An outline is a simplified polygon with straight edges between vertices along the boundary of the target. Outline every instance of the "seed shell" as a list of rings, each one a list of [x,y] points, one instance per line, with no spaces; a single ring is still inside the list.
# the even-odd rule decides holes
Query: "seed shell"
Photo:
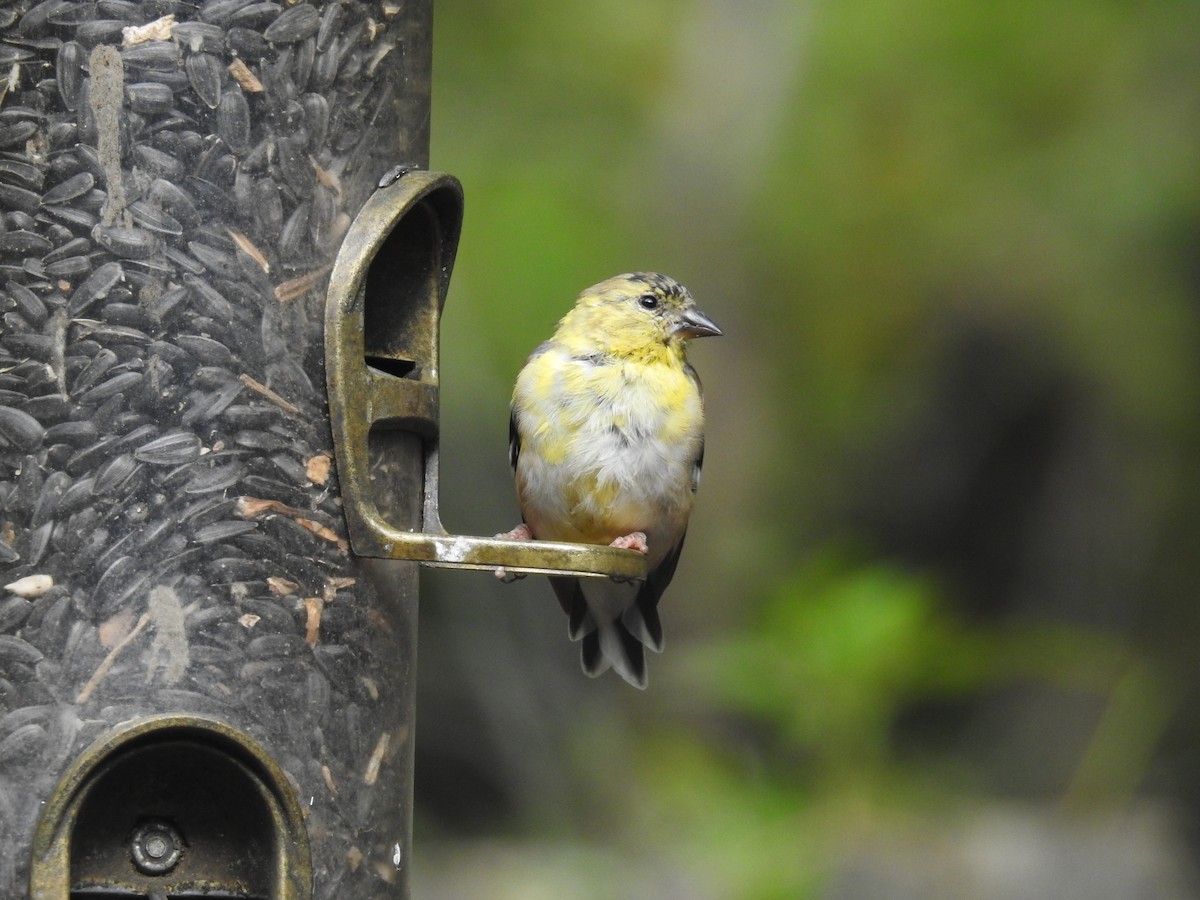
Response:
[[[217,57],[209,53],[194,53],[187,57],[185,67],[190,85],[202,102],[210,109],[216,109],[220,102],[223,81],[225,76],[224,67]]]
[[[316,34],[320,26],[320,15],[314,7],[305,3],[291,7],[280,15],[265,29],[263,36],[269,42],[275,44],[294,44]]]
[[[199,438],[191,432],[176,432],[167,434],[145,443],[133,451],[134,458],[152,465],[174,466],[191,461],[200,455],[202,446]]]
[[[0,406],[0,442],[23,452],[30,452],[36,449],[42,444],[46,433],[45,429],[39,421],[27,412],[9,406]]]

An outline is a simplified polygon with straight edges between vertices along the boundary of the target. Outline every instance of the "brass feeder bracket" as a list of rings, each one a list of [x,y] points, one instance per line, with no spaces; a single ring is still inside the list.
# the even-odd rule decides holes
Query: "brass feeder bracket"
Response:
[[[331,274],[326,307],[325,340],[330,420],[350,542],[354,552],[362,557],[417,561],[430,566],[473,569],[503,568],[514,573],[586,576],[639,580],[646,578],[645,557],[633,551],[602,546],[542,541],[525,542],[448,533],[441,524],[438,505],[439,374],[438,357],[440,319],[461,230],[463,203],[462,185],[452,175],[421,171],[405,171],[384,179],[359,212],[345,236]],[[373,483],[372,472],[380,451],[394,446],[396,432],[413,437],[422,461],[419,531],[395,527],[384,512],[399,513]]]

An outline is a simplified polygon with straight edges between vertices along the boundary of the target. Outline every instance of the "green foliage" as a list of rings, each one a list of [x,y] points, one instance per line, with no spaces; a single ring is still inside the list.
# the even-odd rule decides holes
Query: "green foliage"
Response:
[[[783,898],[814,896],[831,872],[830,857],[848,829],[861,829],[863,812],[877,819],[901,785],[912,781],[889,751],[891,729],[902,706],[919,696],[960,691],[965,682],[978,682],[981,673],[965,659],[951,664],[944,654],[957,654],[959,631],[941,612],[929,583],[881,563],[856,566],[831,553],[806,566],[779,586],[743,631],[688,649],[676,672],[681,693],[706,698],[699,721],[663,724],[647,743],[641,781],[657,807],[645,829],[653,833],[657,819],[687,823],[674,833],[686,869],[704,871],[718,888],[714,897]]]
[[[783,739],[797,747],[808,748],[824,767],[860,766],[863,753],[874,755],[886,746],[891,719],[899,705],[928,683],[929,663],[937,660],[951,636],[945,624],[935,617],[931,592],[924,583],[881,565],[849,572],[831,561],[809,567],[778,590],[759,612],[758,623],[704,651],[705,690],[733,710],[765,718],[778,726]]]
[[[1022,318],[1060,341],[1064,358],[1099,381],[1130,416],[1175,415],[1179,395],[1195,391],[1195,322],[1186,303],[1186,271],[1163,265],[1179,210],[1196,202],[1192,128],[1178,128],[1196,94],[1197,65],[1182,60],[1177,29],[1198,24],[1195,6],[1169,2],[1152,11],[1124,4],[1063,1],[1032,8],[1013,4],[883,2],[822,7],[815,16],[810,59],[757,199],[753,238],[745,244],[763,281],[759,295],[774,313],[768,337],[799,355],[804,374],[824,387],[814,410],[834,416],[819,422],[838,427],[854,409],[872,410],[880,377],[891,377],[937,318],[965,311]]]
[[[1101,633],[1035,621],[986,627],[966,625],[953,615],[928,578],[879,561],[858,561],[833,551],[820,555],[782,582],[741,631],[688,649],[682,677],[717,710],[768,724],[785,752],[806,760],[812,783],[827,777],[875,779],[884,767],[900,762],[891,743],[898,717],[913,703],[978,695],[1012,683],[1045,683],[1106,696],[1133,667],[1141,666],[1120,641]]]
[[[839,853],[889,829],[907,829],[915,818],[953,816],[968,797],[982,798],[986,787],[958,760],[939,752],[914,755],[897,744],[896,733],[902,717],[918,703],[979,700],[1009,688],[1040,684],[1097,698],[1108,710],[1089,739],[1066,800],[1087,807],[1126,800],[1143,772],[1151,748],[1161,739],[1170,707],[1163,704],[1165,682],[1146,663],[1108,635],[1034,622],[991,627],[968,626],[955,617],[928,578],[882,562],[830,550],[783,580],[742,631],[688,648],[674,673],[673,689],[680,695],[703,698],[690,716],[658,722],[643,735],[638,785],[631,787],[641,819],[638,839],[653,840],[671,826],[671,850],[684,870],[704,873],[720,897],[774,898],[816,896],[835,871]]]

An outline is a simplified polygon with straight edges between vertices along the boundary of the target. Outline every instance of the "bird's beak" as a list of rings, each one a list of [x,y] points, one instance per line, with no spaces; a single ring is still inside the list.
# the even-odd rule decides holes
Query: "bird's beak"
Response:
[[[719,336],[723,334],[720,328],[707,316],[697,309],[692,308],[684,311],[673,331],[676,335],[688,339],[706,336]]]

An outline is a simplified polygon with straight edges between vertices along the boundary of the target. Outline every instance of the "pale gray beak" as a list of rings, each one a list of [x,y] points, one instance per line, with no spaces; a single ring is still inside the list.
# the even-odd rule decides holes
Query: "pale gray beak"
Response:
[[[680,316],[680,320],[673,330],[675,334],[688,339],[706,336],[719,336],[723,334],[720,328],[707,316],[698,309],[693,308],[687,310]]]

